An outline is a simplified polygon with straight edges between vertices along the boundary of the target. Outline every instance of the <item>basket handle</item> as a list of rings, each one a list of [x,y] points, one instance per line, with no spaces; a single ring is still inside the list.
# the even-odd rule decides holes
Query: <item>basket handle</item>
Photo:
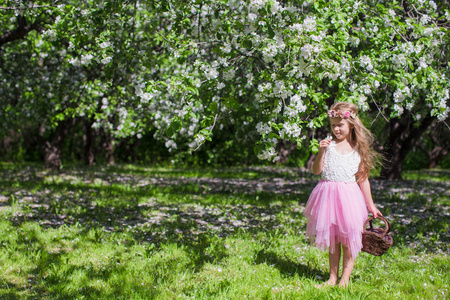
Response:
[[[385,223],[386,227],[383,234],[384,235],[390,232],[391,227],[390,224],[386,218],[380,215],[375,219],[379,219]],[[365,222],[363,226],[364,231],[368,222],[371,230],[372,228],[373,230],[372,220],[376,218],[373,217],[369,217]]]

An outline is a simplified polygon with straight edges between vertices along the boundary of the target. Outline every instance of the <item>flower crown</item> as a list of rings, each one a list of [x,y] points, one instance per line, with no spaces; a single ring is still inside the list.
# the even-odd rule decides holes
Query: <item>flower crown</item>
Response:
[[[331,118],[339,118],[346,119],[350,118],[355,119],[357,115],[356,114],[349,111],[340,111],[330,110],[327,112],[327,116]]]

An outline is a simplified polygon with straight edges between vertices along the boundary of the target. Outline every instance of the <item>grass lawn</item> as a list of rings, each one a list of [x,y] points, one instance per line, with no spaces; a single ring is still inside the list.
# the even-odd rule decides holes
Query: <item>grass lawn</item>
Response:
[[[3,164],[0,169],[0,299],[445,299],[449,297],[450,269],[449,248],[450,234],[449,229],[450,171],[442,170],[405,173],[405,180],[392,182],[371,180],[375,203],[392,224],[395,244],[385,255],[378,257],[363,253],[357,258],[349,289],[329,288],[317,289],[313,286],[328,279],[328,255],[310,246],[304,235],[306,221],[302,214],[308,197],[319,178],[300,169],[259,167],[244,168],[200,169],[152,168],[133,166],[99,167],[70,167],[57,172],[46,171],[39,166]]]

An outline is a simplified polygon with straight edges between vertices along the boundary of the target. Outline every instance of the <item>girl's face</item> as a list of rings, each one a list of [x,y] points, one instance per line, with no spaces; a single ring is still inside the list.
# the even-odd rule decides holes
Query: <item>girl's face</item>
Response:
[[[340,118],[332,118],[330,119],[331,125],[331,129],[336,138],[336,139],[340,141],[348,138],[352,128],[352,126],[347,120]]]

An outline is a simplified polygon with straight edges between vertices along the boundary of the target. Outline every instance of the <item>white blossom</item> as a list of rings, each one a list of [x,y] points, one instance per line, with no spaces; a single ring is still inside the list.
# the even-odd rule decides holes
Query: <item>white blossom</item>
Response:
[[[305,59],[309,59],[311,55],[312,50],[313,52],[313,47],[309,44],[304,45],[301,49],[301,54]]]
[[[290,28],[291,30],[296,31],[299,33],[302,33],[303,31],[303,25],[301,24],[297,23],[290,26]]]
[[[43,35],[49,39],[51,41],[55,41],[57,38],[57,36],[54,30],[50,29],[50,30],[45,31]]]
[[[432,27],[428,27],[424,29],[424,35],[427,36],[432,36],[434,32],[436,29]]]
[[[270,133],[271,132],[271,128],[270,123],[268,124],[263,124],[262,122],[258,122],[260,123],[257,123],[256,128],[257,132],[261,135],[266,134],[266,135]]]
[[[262,51],[263,55],[263,58],[265,62],[270,62],[274,59],[272,58],[277,55],[278,51],[278,49],[276,45],[272,44],[268,44],[266,48]]]
[[[447,109],[446,111],[438,115],[437,117],[439,121],[444,121],[448,118],[448,114],[449,110]]]
[[[93,55],[89,54],[85,54],[87,55],[82,55],[81,60],[80,58],[80,62],[82,65],[86,65],[89,64],[93,57]]]
[[[429,5],[435,10],[437,10],[437,6],[435,2],[433,1],[429,1]]]
[[[269,160],[274,158],[274,156],[276,156],[275,148],[273,146],[268,149],[265,149],[258,154],[258,158],[262,160]]]
[[[223,75],[224,79],[228,81],[234,79],[235,75],[235,70],[233,69],[228,70],[224,71]]]
[[[409,89],[410,88],[406,87],[402,90],[398,89],[393,93],[394,102],[396,103],[400,103],[404,101],[406,97],[407,96],[411,93],[409,93]]]
[[[258,90],[261,92],[263,92],[267,90],[270,90],[272,88],[272,84],[269,82],[267,83],[259,84],[258,86]]]
[[[366,84],[367,85],[363,85],[361,88],[366,95],[368,95],[372,93],[372,91],[370,85]]]
[[[165,143],[165,147],[169,149],[169,153],[170,152],[175,149],[177,149],[177,145],[175,141],[173,140],[167,140]]]
[[[249,73],[246,75],[247,79],[247,84],[251,85],[253,81],[254,77],[255,76],[251,73]]]
[[[288,90],[285,86],[283,81],[276,81],[275,84],[273,91],[273,95],[279,98],[284,99],[285,99],[292,94],[292,91]]]
[[[420,19],[420,22],[424,25],[428,24],[431,19],[428,15],[424,14]]]
[[[351,69],[351,66],[349,60],[347,58],[343,58],[340,65],[339,66],[339,72],[342,74],[348,73]]]
[[[420,69],[423,68],[427,68],[428,66],[427,61],[426,63],[426,58],[424,57],[422,57],[419,59],[419,63]]]
[[[360,43],[360,39],[357,37],[350,37],[349,40],[350,44],[354,46],[355,47],[357,47],[359,44]]]
[[[231,52],[232,48],[231,49],[231,44],[227,44],[221,47],[221,48],[223,52],[227,54]]]
[[[311,17],[307,16],[304,21],[303,23],[303,27],[304,31],[308,32],[315,31],[316,29],[317,23],[315,19],[317,18],[315,16]]]
[[[364,111],[368,110],[369,107],[367,103],[367,97],[364,95],[360,95],[358,99],[357,100],[357,104],[359,108],[360,109]]]
[[[365,68],[370,71],[374,68],[373,67],[370,57],[366,55],[364,55],[360,57],[360,60],[361,66],[365,67]]]
[[[111,62],[112,58],[113,57],[105,57],[107,58],[103,58],[101,61],[102,64],[107,64]]]
[[[151,93],[141,93],[143,94],[139,95],[141,99],[142,103],[147,103],[152,99],[154,95]]]
[[[391,17],[394,18],[396,15],[395,11],[393,9],[389,9],[389,11],[388,12]]]
[[[253,22],[257,19],[258,15],[253,13],[249,13],[248,16],[249,20]]]
[[[229,66],[228,65],[227,58],[225,57],[219,57],[218,59],[219,63],[225,67]]]
[[[395,53],[392,57],[392,62],[398,67],[407,65],[406,64],[406,58],[404,54],[403,53],[396,55]]]
[[[251,0],[250,5],[250,9],[253,11],[257,11],[262,8],[264,7],[267,2],[267,0]]]
[[[99,46],[103,49],[109,47],[110,47],[111,43],[109,42],[102,42]]]
[[[393,106],[394,111],[396,111],[398,116],[401,116],[399,115],[403,114],[404,109],[403,108],[403,107],[397,104],[394,104],[394,108]]]
[[[304,104],[301,98],[298,94],[296,94],[290,98],[290,103],[291,104],[286,107],[285,108],[284,115],[288,117],[293,118],[306,111],[308,106],[304,105]]]
[[[219,72],[215,69],[211,67],[207,66],[206,66],[204,71],[206,76],[207,80],[211,80],[217,78],[219,74]]]
[[[299,127],[297,123],[295,123],[292,125],[291,125],[288,123],[284,123],[283,128],[280,132],[280,137],[284,139],[289,138],[297,138],[300,136],[301,132],[301,127]]]
[[[281,13],[283,10],[283,9],[281,5],[275,0],[271,8],[272,15],[273,14],[275,14],[280,11]]]

